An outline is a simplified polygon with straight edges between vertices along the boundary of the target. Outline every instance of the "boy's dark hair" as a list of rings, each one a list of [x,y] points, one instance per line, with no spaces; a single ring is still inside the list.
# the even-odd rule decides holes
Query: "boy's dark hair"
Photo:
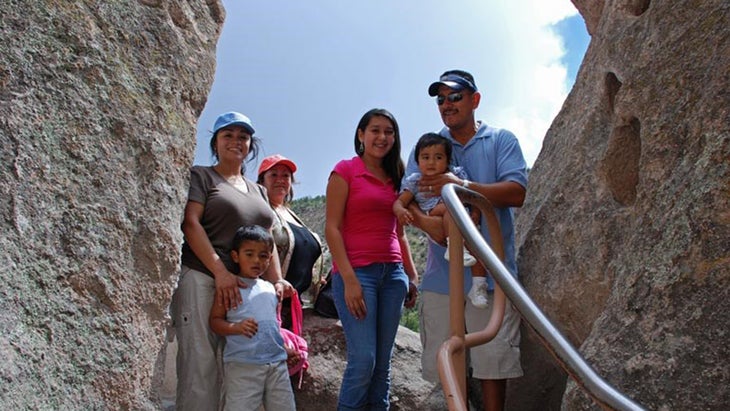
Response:
[[[274,243],[273,238],[269,231],[258,225],[254,225],[250,226],[243,226],[237,229],[232,244],[232,249],[237,251],[243,242],[246,241],[260,242],[268,245],[269,251],[273,251]]]
[[[425,134],[420,137],[416,145],[414,154],[417,165],[419,161],[419,154],[422,149],[428,147],[436,145],[441,145],[444,147],[445,153],[447,157],[447,165],[451,165],[452,145],[451,141],[444,137],[436,133],[431,132]]]

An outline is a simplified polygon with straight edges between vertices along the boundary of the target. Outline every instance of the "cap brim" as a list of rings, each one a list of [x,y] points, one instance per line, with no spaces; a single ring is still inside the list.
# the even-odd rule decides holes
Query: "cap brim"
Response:
[[[235,125],[240,126],[247,130],[252,136],[255,132],[255,131],[251,125],[245,122],[241,122],[237,121],[229,124],[226,126]]]
[[[445,86],[450,88],[456,91],[462,91],[465,87],[457,82],[449,81],[438,81],[440,82],[435,82],[430,85],[428,90],[429,96],[433,97],[438,95],[438,91],[441,86]]]
[[[295,173],[297,169],[297,167],[292,161],[288,160],[282,160],[274,164],[276,165],[281,164],[286,166],[290,169],[292,173]]]
[[[214,134],[218,132],[220,130],[227,127],[234,126],[239,126],[244,128],[249,134],[254,135],[255,131],[251,125],[245,122],[241,121],[234,121],[227,123],[220,126],[215,130],[214,129]]]
[[[265,166],[263,162],[259,168],[258,174],[260,175],[268,171],[272,168],[280,164],[285,166],[291,170],[292,174],[297,171],[297,167],[295,163],[287,159],[283,159],[272,163]]]

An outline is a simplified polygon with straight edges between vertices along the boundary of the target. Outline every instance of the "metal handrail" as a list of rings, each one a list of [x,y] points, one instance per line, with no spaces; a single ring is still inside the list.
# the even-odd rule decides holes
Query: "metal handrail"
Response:
[[[492,339],[493,314],[486,329],[479,333],[479,338],[463,334],[463,249],[460,245],[462,236],[472,252],[487,267],[495,281],[494,307],[503,312],[505,307],[497,308],[506,296],[566,372],[604,409],[625,411],[644,411],[642,407],[603,380],[537,306],[518,282],[509,272],[495,252],[486,242],[477,228],[472,222],[463,203],[478,207],[486,220],[492,242],[499,254],[504,255],[500,231],[494,234],[492,225],[496,218],[492,205],[480,194],[453,184],[447,184],[442,188],[441,195],[454,223],[449,233],[451,237],[449,250],[450,262],[450,306],[452,318],[460,312],[460,320],[451,325],[452,336],[443,344],[439,353],[439,373],[450,410],[466,410],[465,355],[465,348],[483,343]],[[455,354],[457,362],[451,360],[451,354]],[[500,313],[499,324],[502,319]]]
[[[449,278],[450,338],[442,344],[438,354],[439,373],[446,400],[450,410],[467,411],[466,400],[466,349],[489,342],[497,335],[502,323],[505,307],[505,296],[498,284],[495,285],[491,315],[487,325],[484,330],[465,335],[464,306],[463,246],[461,246],[463,239],[459,226],[453,223],[449,225]],[[484,216],[491,238],[496,239],[492,244],[500,259],[504,259],[504,249],[499,224],[491,204],[482,196],[472,191],[461,193],[462,200],[479,208]],[[443,218],[450,218],[449,214]]]

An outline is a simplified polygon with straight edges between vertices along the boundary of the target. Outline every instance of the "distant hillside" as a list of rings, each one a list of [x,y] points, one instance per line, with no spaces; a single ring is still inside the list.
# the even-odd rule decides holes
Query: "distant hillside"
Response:
[[[313,197],[306,197],[292,201],[291,208],[296,214],[300,216],[309,227],[311,229],[318,233],[324,241],[325,208],[325,196],[323,195]]]
[[[291,204],[291,207],[311,229],[318,233],[324,243],[325,207],[325,196],[318,196],[314,197],[306,197],[294,200]],[[420,275],[425,266],[427,246],[427,239],[423,233],[418,230],[407,226],[406,231],[415,265]],[[328,252],[327,254],[327,262],[330,258]]]

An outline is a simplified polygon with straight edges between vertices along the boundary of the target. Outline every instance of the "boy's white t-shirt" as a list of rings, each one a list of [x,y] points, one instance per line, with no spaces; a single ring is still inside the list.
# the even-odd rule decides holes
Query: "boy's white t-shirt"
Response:
[[[258,332],[251,338],[241,335],[232,335],[226,336],[226,343],[223,356],[223,362],[236,362],[250,364],[265,364],[286,360],[287,356],[277,319],[277,308],[278,300],[273,284],[265,280],[242,278],[248,287],[238,289],[244,302],[235,309],[229,310],[226,314],[226,320],[230,322],[239,322],[247,318],[254,318],[258,324]]]

